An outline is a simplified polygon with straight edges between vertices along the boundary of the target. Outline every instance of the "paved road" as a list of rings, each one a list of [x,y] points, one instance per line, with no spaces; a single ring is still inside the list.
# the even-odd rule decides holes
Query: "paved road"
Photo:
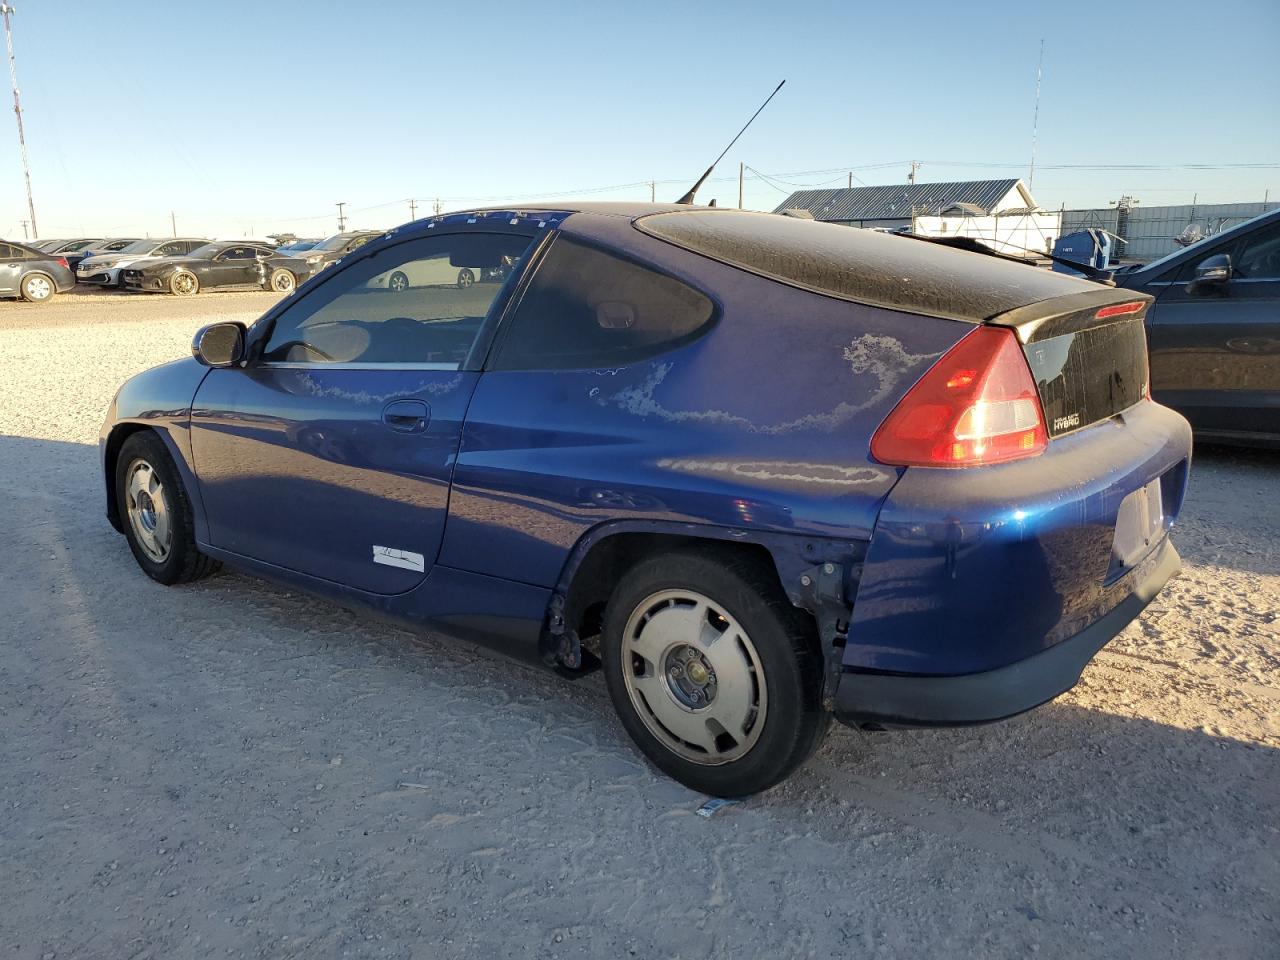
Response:
[[[1188,569],[1088,670],[1080,687],[1054,704],[1004,724],[970,730],[864,734],[839,729],[805,769],[781,788],[703,819],[693,813],[704,799],[652,772],[624,738],[598,677],[570,684],[443,638],[414,634],[232,572],[187,588],[162,588],[143,577],[103,517],[94,441],[109,395],[128,374],[186,351],[195,326],[214,318],[253,318],[272,297],[240,293],[196,298],[70,296],[46,307],[0,305],[0,951],[20,958],[127,957],[974,957],[1275,957],[1280,927],[1280,456],[1200,450],[1179,541]]]

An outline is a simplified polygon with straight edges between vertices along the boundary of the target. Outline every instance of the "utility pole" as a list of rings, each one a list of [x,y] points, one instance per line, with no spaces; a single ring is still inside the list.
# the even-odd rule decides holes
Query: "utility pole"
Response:
[[[412,198],[408,200],[411,217],[410,216],[411,221],[416,220],[416,200]]]
[[[1038,112],[1041,84],[1044,44],[1043,37],[1040,42],[1040,49],[1035,91],[1035,104],[1033,118],[1033,126],[1031,146],[1031,156],[1028,181],[1028,192],[1034,184],[1034,176],[1038,123]]]
[[[441,212],[441,203],[439,198],[436,198],[434,205],[434,215],[439,216]]]
[[[176,221],[175,213],[171,210],[171,223],[172,233],[173,237],[177,238]]]
[[[852,182],[853,176],[851,170],[848,174],[848,188],[851,189],[852,187]]]
[[[341,233],[345,231],[345,219],[344,208],[347,202],[337,202],[336,205],[338,209],[338,232]]]
[[[651,193],[651,202],[656,202],[656,181],[650,181]]]
[[[19,90],[16,74],[16,64],[13,48],[10,15],[16,11],[12,4],[0,3],[0,13],[3,17],[14,102],[14,106],[27,195],[32,237],[38,240],[38,229],[36,223],[28,158],[25,140]]]
[[[25,220],[21,220],[20,222],[22,226],[24,235],[24,241],[29,240],[28,231],[28,225],[29,221]]]
[[[914,184],[916,181],[916,170],[923,165],[919,162],[911,161],[911,167],[908,178],[909,184]]]
[[[744,163],[740,161],[739,168],[739,180],[738,203],[738,208],[743,209],[743,191],[744,169]]]

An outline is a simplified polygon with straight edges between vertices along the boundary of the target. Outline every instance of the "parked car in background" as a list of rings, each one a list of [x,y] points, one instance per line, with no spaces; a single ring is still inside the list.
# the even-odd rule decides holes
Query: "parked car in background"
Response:
[[[153,261],[121,269],[121,284],[125,289],[146,292],[160,292],[183,296],[191,296],[208,289],[243,287],[254,287],[287,294],[312,274],[311,267],[300,258],[281,255],[269,245],[236,241],[209,242],[184,256]]]
[[[0,241],[0,297],[18,297],[36,303],[48,301],[57,293],[69,291],[74,287],[75,280],[64,256],[51,254],[24,244]]]
[[[987,256],[831,224],[732,210],[644,204],[592,204],[537,210],[476,211],[407,224],[359,249],[252,324],[216,323],[196,333],[190,358],[146,371],[123,385],[110,407],[99,439],[108,515],[145,574],[166,585],[208,576],[222,562],[415,624],[432,624],[574,675],[599,665],[623,727],[655,765],[696,790],[723,796],[747,795],[782,780],[819,746],[832,718],[869,727],[971,724],[1019,714],[1073,687],[1089,659],[1140,613],[1180,566],[1169,532],[1184,500],[1192,438],[1186,420],[1146,395],[1145,296]],[[506,283],[370,288],[374,278],[494,269],[513,264]]]
[[[331,236],[319,242],[302,255],[314,274],[336,262],[347,254],[357,249],[373,239],[382,235],[382,231],[349,231]]]
[[[1199,439],[1280,447],[1280,209],[1262,215],[1147,265],[1116,272],[1116,285],[1156,298],[1146,317],[1152,397],[1185,415]]]
[[[87,257],[80,262],[76,269],[76,278],[78,282],[109,287],[121,287],[120,274],[125,267],[135,267],[141,263],[172,256],[184,256],[209,243],[209,239],[197,238],[171,238],[159,240],[138,240],[113,253],[103,253]]]
[[[283,243],[276,248],[278,253],[293,254],[311,250],[317,245],[322,242],[322,238],[296,238]]]
[[[74,272],[83,260],[92,256],[117,252],[137,242],[141,238],[114,238],[95,242],[75,252],[65,254],[69,266]]]
[[[78,239],[46,241],[39,247],[42,251],[52,254],[66,256],[79,253],[87,249],[94,244],[102,242],[102,238],[76,238]]]

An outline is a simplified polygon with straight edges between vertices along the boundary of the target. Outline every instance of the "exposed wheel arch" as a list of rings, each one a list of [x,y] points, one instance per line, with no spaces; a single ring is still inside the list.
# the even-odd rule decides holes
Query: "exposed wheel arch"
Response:
[[[125,441],[133,434],[152,429],[144,424],[125,422],[113,427],[107,439],[102,460],[103,477],[106,487],[107,517],[112,527],[119,533],[124,532],[117,499],[115,479],[119,453]]]

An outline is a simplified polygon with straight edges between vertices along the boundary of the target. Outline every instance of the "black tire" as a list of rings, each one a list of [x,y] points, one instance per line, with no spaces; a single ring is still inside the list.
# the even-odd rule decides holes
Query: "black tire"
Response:
[[[410,284],[407,275],[401,271],[394,271],[388,278],[387,285],[388,289],[394,292],[402,292],[408,288]]]
[[[115,488],[120,520],[133,555],[144,572],[155,581],[167,585],[190,582],[211,575],[221,567],[219,562],[199,552],[195,540],[191,505],[180,476],[162,440],[153,431],[145,430],[130,435],[122,446],[116,463]],[[127,487],[135,466],[140,462],[150,466],[161,483],[160,495],[169,518],[170,540],[167,556],[158,560],[149,554],[134,527],[130,514],[130,502]]]
[[[459,271],[456,283],[458,288],[467,288],[471,286],[476,282],[474,272],[468,268],[463,268]]]
[[[47,274],[34,272],[23,277],[20,287],[20,291],[23,299],[29,302],[38,303],[48,302],[56,296],[57,290],[55,282]]]
[[[200,292],[200,283],[198,277],[189,271],[181,270],[171,276],[169,283],[170,292],[176,296],[194,296]]]
[[[265,285],[266,290],[279,293],[292,293],[297,287],[297,278],[292,272],[284,268],[275,268],[271,273]]]
[[[772,571],[752,558],[709,549],[655,555],[638,563],[621,578],[607,606],[602,643],[606,685],[623,726],[642,752],[663,772],[694,790],[719,797],[741,797],[767,789],[789,776],[818,748],[830,724],[830,714],[821,707],[822,660],[813,621],[786,601]],[[720,763],[696,762],[679,754],[650,729],[636,707],[623,672],[634,667],[623,658],[623,635],[631,618],[657,594],[668,591],[690,590],[707,598],[735,619],[750,638],[764,676],[768,707],[756,741],[742,756]]]

